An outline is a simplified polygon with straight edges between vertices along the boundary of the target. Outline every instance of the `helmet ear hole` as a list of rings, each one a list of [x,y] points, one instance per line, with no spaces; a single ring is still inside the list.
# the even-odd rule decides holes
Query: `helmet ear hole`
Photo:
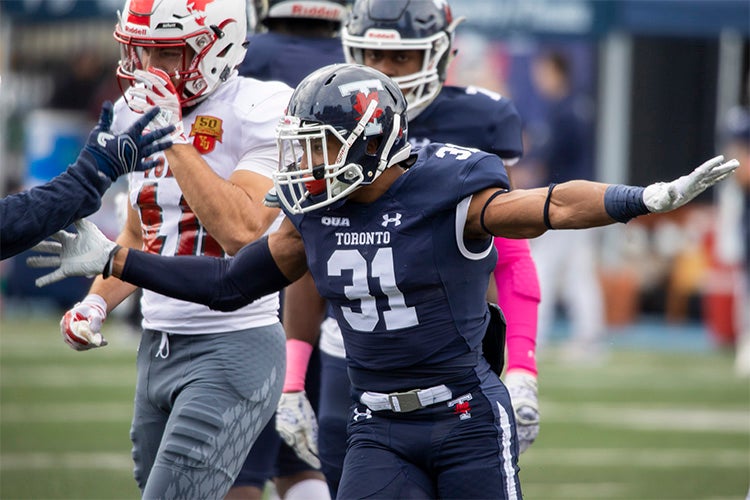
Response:
[[[377,136],[369,139],[366,146],[366,154],[373,155],[377,154],[379,148],[382,141],[382,136]]]

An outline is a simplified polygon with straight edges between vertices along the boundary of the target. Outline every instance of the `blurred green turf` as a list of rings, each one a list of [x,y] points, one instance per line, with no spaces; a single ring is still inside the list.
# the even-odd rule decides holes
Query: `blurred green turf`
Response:
[[[683,353],[618,348],[606,364],[579,369],[559,362],[551,348],[539,358],[542,424],[539,440],[520,458],[521,478],[526,500],[584,499],[745,499],[750,485],[750,381],[733,376],[731,355],[724,352]],[[110,343],[109,347],[81,353],[70,351],[58,336],[58,317],[39,316],[17,319],[10,315],[0,320],[0,499],[123,499],[140,497],[133,478],[128,433],[134,396],[136,337],[116,321],[109,321],[104,332]]]

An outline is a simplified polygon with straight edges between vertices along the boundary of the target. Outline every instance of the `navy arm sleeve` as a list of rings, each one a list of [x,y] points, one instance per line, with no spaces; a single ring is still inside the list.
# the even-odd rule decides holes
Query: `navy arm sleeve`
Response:
[[[94,159],[88,151],[82,151],[75,163],[64,172],[47,183],[23,192],[4,197],[0,202],[0,259],[5,259],[30,248],[57,231],[65,228],[77,220],[96,212],[101,205],[101,197],[111,184],[111,180],[100,174]]]
[[[133,250],[129,250],[120,279],[158,293],[182,300],[204,304],[212,309],[222,311],[230,311],[238,309],[267,294],[281,290],[290,283],[277,266],[271,254],[266,236],[244,247],[231,259],[197,256],[182,256],[168,257]]]

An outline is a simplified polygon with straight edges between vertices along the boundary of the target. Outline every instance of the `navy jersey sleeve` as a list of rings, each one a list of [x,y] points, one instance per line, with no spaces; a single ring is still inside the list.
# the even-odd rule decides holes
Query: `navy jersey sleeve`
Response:
[[[95,212],[100,208],[102,195],[111,184],[109,179],[100,174],[90,153],[83,151],[77,160],[66,171],[45,184],[20,193],[8,196],[0,200],[0,258],[5,259],[28,249],[57,231],[65,228],[77,220]]]
[[[501,98],[494,107],[492,114],[488,118],[490,121],[491,139],[492,143],[491,148],[488,152],[492,152],[504,159],[514,159],[519,158],[523,155],[522,132],[522,120],[514,104],[509,99]]]
[[[479,149],[496,155],[505,160],[520,158],[523,152],[522,137],[522,121],[520,115],[512,101],[496,93],[474,87],[445,86],[431,104],[425,110],[409,123],[409,131],[410,141],[415,145],[424,145],[431,142],[456,144]]]
[[[268,237],[266,236],[245,246],[231,259],[202,256],[164,256],[133,250],[129,251],[120,279],[130,283],[173,298],[203,304],[214,310],[225,311],[232,311],[244,306],[263,296],[280,290],[290,283],[277,266],[271,254],[268,244]]]

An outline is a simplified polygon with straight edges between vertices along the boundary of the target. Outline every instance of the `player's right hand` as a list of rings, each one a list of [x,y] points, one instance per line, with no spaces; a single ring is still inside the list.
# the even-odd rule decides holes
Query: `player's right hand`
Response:
[[[147,113],[155,106],[159,107],[160,111],[154,118],[153,122],[156,127],[175,127],[169,137],[173,144],[188,144],[189,142],[184,133],[184,128],[182,120],[182,110],[180,100],[175,87],[167,73],[157,68],[150,68],[146,70],[134,70],[135,84],[126,90],[125,97],[130,108],[137,113]]]
[[[319,469],[321,465],[318,455],[318,425],[316,416],[304,391],[283,393],[278,405],[276,415],[276,429],[279,434],[289,446],[293,448],[297,455],[315,469]]]
[[[652,184],[646,187],[643,193],[643,201],[649,211],[653,213],[658,213],[673,210],[686,204],[708,188],[732,174],[739,167],[739,162],[735,159],[724,161],[724,156],[716,156],[702,164],[690,173],[670,182],[660,182]]]
[[[102,336],[100,332],[101,327],[107,315],[106,311],[107,307],[106,303],[102,297],[96,294],[90,294],[65,313],[60,323],[60,328],[63,339],[71,348],[77,351],[83,351],[98,347],[107,346],[107,341]]]
[[[32,256],[27,258],[26,262],[29,267],[41,268],[59,266],[54,271],[37,279],[35,283],[37,287],[42,287],[67,277],[76,276],[95,276],[103,273],[110,260],[110,253],[118,246],[103,235],[96,225],[82,218],[74,223],[78,233],[74,234],[63,230],[59,231],[50,237],[56,241],[45,240],[33,247],[32,250],[59,254],[55,256]]]

